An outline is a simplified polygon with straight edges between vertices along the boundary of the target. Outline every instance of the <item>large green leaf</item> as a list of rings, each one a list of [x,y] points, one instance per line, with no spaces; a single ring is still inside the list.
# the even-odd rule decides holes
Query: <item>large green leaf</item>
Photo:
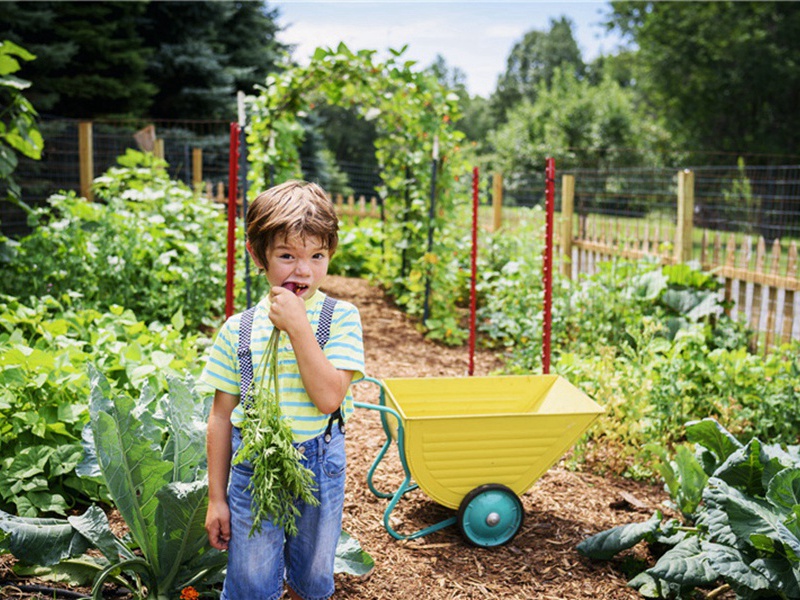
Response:
[[[725,545],[704,541],[702,546],[709,563],[715,571],[737,590],[745,589],[755,591],[769,589],[770,582],[764,575],[750,565],[753,557],[747,557],[735,548]]]
[[[702,547],[699,540],[695,535],[684,540],[666,552],[653,567],[646,571],[650,574],[666,581],[675,583],[683,587],[693,587],[713,583],[718,577],[717,572],[711,567],[708,557]]]
[[[160,562],[156,567],[156,573],[159,583],[159,591],[164,594],[172,590],[182,564],[190,558],[207,551],[217,552],[208,547],[208,538],[204,523],[207,506],[207,482],[202,480],[190,483],[174,482],[163,487],[156,493],[159,501],[156,518],[159,534],[159,552]]]
[[[170,422],[170,433],[168,443],[168,449],[164,454],[173,464],[173,472],[172,481],[188,482],[195,481],[206,469],[206,428],[205,423],[201,418],[201,406],[197,399],[192,393],[188,385],[176,378],[169,378],[169,404],[167,408]]]
[[[764,466],[769,460],[761,452],[761,442],[754,437],[747,444],[730,455],[715,471],[714,476],[749,495],[754,496],[763,496],[765,492],[763,481]]]
[[[714,419],[708,418],[698,421],[693,421],[686,424],[685,429],[687,438],[690,442],[701,445],[714,453],[719,464],[723,463],[731,454],[742,447],[742,444]]]
[[[45,565],[54,565],[66,558],[78,556],[87,550],[89,546],[88,541],[66,521],[62,519],[50,519],[19,517],[0,511],[0,529],[9,535],[0,542],[0,549],[10,552],[19,560],[25,563]]]
[[[133,558],[133,554],[112,532],[106,515],[102,509],[93,504],[83,515],[68,517],[67,521],[95,547],[100,550],[107,559],[113,562],[123,558]]]
[[[766,496],[770,503],[787,516],[793,513],[795,506],[800,505],[800,468],[796,467],[783,469],[774,476],[769,483]]]
[[[343,530],[338,541],[334,566],[334,572],[360,576],[365,576],[372,572],[374,568],[374,561],[370,555],[363,550],[359,542],[353,537]]]
[[[91,374],[92,389],[90,409],[98,462],[112,498],[147,560],[153,565],[158,564],[158,544],[155,514],[158,503],[156,492],[169,481],[168,477],[173,465],[162,460],[160,453],[153,449],[153,442],[140,435],[139,422],[133,416],[133,400],[123,395],[116,396],[112,401],[106,394],[107,383],[102,375],[95,371]]]
[[[595,559],[608,560],[623,550],[632,547],[649,536],[654,535],[658,530],[663,515],[658,510],[648,521],[618,526],[602,532],[588,538],[577,545],[577,550],[585,556]]]
[[[782,523],[782,516],[767,501],[748,496],[718,478],[710,478],[706,489],[711,490],[715,498],[715,502],[726,512],[731,530],[741,541],[747,541],[753,546],[752,536],[765,536],[773,540],[780,540],[780,534],[777,527]],[[763,547],[762,542],[755,542],[759,547]]]

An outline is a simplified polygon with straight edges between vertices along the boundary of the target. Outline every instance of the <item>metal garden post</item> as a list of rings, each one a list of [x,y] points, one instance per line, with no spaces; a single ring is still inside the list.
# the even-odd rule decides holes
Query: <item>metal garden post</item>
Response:
[[[550,370],[551,349],[552,297],[552,283],[553,275],[552,270],[553,230],[555,179],[555,160],[551,158],[546,158],[546,177],[545,181],[546,203],[546,238],[544,251],[543,270],[544,297],[543,316],[542,370],[543,374],[549,374]]]
[[[428,237],[427,242],[427,253],[431,254],[433,243],[433,230],[435,215],[435,196],[437,168],[439,149],[438,135],[435,135],[433,140],[432,163],[430,204],[429,209]],[[430,295],[431,287],[430,266],[429,264],[426,279],[423,318],[423,325],[430,316]]]

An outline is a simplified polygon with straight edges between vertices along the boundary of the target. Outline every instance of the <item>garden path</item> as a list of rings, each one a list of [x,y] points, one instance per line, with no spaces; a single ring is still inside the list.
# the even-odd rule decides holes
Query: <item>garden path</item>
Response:
[[[387,501],[375,498],[366,487],[365,475],[385,438],[375,411],[357,411],[347,426],[348,474],[344,526],[375,559],[376,569],[366,578],[337,575],[337,597],[352,600],[431,600],[487,598],[594,600],[641,598],[634,590],[626,587],[626,578],[609,563],[592,562],[578,554],[574,546],[589,535],[619,524],[647,520],[667,497],[659,487],[623,479],[567,470],[563,461],[549,470],[522,498],[525,514],[522,530],[508,546],[485,550],[467,545],[453,526],[414,541],[397,542],[386,532],[382,520]],[[406,315],[394,307],[381,290],[363,280],[330,276],[322,288],[332,296],[353,302],[361,310],[368,375],[378,378],[395,377],[466,376],[469,354],[465,348],[448,348],[425,340]],[[443,519],[450,512],[425,496],[421,491],[409,493],[392,514],[398,518],[397,530],[414,531]],[[384,489],[397,489],[403,472],[393,450],[394,461],[381,466],[375,481]],[[488,374],[502,365],[492,352],[478,351],[475,362],[476,375]],[[377,388],[366,383],[355,385],[356,400],[377,401]],[[634,555],[642,559],[649,558],[639,549]]]

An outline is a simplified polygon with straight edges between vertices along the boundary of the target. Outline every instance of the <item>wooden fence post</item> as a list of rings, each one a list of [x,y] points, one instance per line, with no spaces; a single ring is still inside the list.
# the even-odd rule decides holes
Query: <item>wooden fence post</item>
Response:
[[[694,173],[686,168],[678,173],[678,195],[677,218],[675,240],[674,257],[676,262],[686,262],[692,259],[693,238],[694,188]]]
[[[562,181],[561,234],[561,268],[562,274],[568,278],[571,278],[572,268],[573,215],[574,209],[574,199],[575,179],[573,175],[562,175]]]
[[[154,155],[158,158],[162,160],[164,159],[165,155],[164,141],[163,138],[158,138],[155,140],[154,151]]]
[[[201,187],[203,182],[202,163],[202,156],[203,152],[202,148],[192,148],[192,187],[197,192]]]
[[[79,147],[79,166],[80,188],[81,196],[90,201],[94,200],[92,188],[92,183],[94,176],[93,153],[93,145],[92,122],[80,122],[78,127]]]
[[[502,211],[503,189],[503,180],[502,173],[496,171],[493,176],[493,190],[492,194],[493,198],[493,224],[492,231],[498,231],[502,225]]]

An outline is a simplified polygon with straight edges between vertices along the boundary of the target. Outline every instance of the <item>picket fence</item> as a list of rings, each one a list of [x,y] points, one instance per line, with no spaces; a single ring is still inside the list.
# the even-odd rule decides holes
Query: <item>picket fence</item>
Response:
[[[767,352],[779,345],[800,338],[800,280],[797,242],[774,240],[769,251],[764,237],[743,236],[738,243],[736,235],[703,230],[699,260],[703,269],[716,275],[722,284],[720,298],[725,301],[728,315],[747,323],[754,332],[750,342],[751,350]],[[596,272],[599,263],[621,259],[638,260],[648,258],[668,264],[693,260],[693,179],[690,172],[682,171],[678,178],[676,223],[622,220],[593,214],[573,215],[574,177],[566,174],[562,180],[562,195],[561,226],[556,240],[563,274],[569,277]]]

